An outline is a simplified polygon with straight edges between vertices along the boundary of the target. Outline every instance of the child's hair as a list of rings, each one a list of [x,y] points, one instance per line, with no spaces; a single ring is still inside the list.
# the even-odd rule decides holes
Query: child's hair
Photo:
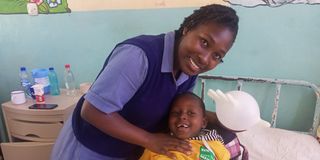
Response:
[[[233,34],[233,40],[234,42],[238,32],[238,23],[239,19],[237,15],[235,10],[229,7],[217,4],[210,4],[212,5],[203,6],[196,10],[194,10],[193,14],[185,18],[179,29],[179,32],[181,35],[184,29],[185,28],[189,30],[190,30],[198,26],[198,25],[213,22],[223,26],[228,27]]]
[[[205,105],[201,98],[197,95],[191,92],[183,92],[175,96],[173,100],[172,101],[171,105],[170,105],[172,109],[173,104],[174,106],[176,102],[176,101],[181,98],[184,97],[189,96],[189,97],[194,99],[197,100],[202,110],[204,117],[205,115],[205,111],[206,113],[205,106]]]

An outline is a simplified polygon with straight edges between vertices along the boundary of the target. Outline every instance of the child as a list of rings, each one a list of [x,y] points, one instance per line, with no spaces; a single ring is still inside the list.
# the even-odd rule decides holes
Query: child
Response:
[[[224,146],[223,141],[220,135],[219,136],[215,130],[209,130],[205,129],[207,124],[207,120],[205,114],[205,106],[202,100],[196,95],[191,92],[186,92],[176,96],[172,102],[171,107],[169,114],[169,118],[168,123],[171,135],[177,138],[184,140],[188,140],[192,146],[193,152],[189,155],[176,151],[172,151],[176,158],[176,159],[191,160],[230,160],[230,155],[228,151]],[[146,149],[140,160],[165,160],[170,158],[164,155],[160,155]]]

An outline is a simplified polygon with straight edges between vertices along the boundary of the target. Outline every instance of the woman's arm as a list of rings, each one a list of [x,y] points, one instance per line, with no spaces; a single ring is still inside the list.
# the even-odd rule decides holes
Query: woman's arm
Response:
[[[191,148],[188,142],[174,138],[166,134],[153,134],[135,126],[127,121],[120,115],[116,112],[111,113],[107,114],[98,110],[91,104],[87,101],[85,101],[82,108],[81,113],[82,118],[83,118],[91,124],[105,133],[115,138],[120,139],[129,143],[135,144],[146,148],[154,152],[162,154],[174,159],[174,155],[168,151],[172,150],[179,151],[187,154],[191,152]]]
[[[115,48],[109,60],[107,65],[100,74],[87,93],[85,99],[81,112],[81,116],[88,122],[106,134],[129,143],[139,145],[155,152],[167,155],[173,157],[168,150],[174,150],[183,152],[190,151],[186,146],[186,142],[176,139],[164,134],[152,134],[140,128],[135,126],[126,120],[120,115],[117,112],[121,110],[124,105],[131,99],[142,84],[146,76],[148,68],[148,60],[143,50],[137,46],[125,44],[126,45],[121,45]]]

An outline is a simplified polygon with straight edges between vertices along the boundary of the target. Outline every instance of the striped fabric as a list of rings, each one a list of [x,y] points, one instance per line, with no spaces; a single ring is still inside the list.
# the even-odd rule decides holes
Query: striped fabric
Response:
[[[199,140],[201,141],[203,139],[207,141],[219,141],[223,143],[224,144],[222,137],[214,130],[202,129],[199,135],[200,136],[197,136],[189,138],[191,140]]]
[[[239,138],[236,138],[234,139],[227,144],[225,144],[225,147],[229,150],[230,154],[230,156],[231,160],[248,160],[249,158],[247,149],[242,145],[241,145],[239,140],[237,139]],[[241,154],[241,148],[242,146],[242,150],[243,150]]]

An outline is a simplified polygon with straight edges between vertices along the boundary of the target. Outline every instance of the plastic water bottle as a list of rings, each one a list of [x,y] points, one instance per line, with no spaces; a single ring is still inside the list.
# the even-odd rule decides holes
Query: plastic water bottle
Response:
[[[60,95],[60,92],[58,79],[57,75],[53,67],[50,67],[49,70],[48,74],[50,85],[50,94],[53,95]]]
[[[22,88],[27,95],[31,97],[31,93],[30,90],[31,84],[29,75],[26,69],[26,67],[20,67],[20,71],[19,75],[20,79],[20,84]]]
[[[70,68],[70,64],[66,64],[65,66],[65,70],[64,75],[65,86],[67,90],[66,94],[69,95],[73,96],[76,95],[76,84],[74,75]]]

